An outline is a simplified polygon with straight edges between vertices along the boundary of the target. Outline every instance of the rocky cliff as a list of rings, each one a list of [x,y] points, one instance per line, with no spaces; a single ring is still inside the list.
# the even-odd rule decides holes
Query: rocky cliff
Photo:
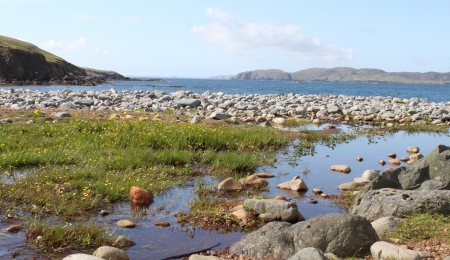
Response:
[[[279,70],[259,70],[243,72],[236,75],[231,79],[258,80],[279,80],[312,81],[343,82],[369,82],[392,83],[403,83],[426,84],[450,84],[450,72],[446,73],[428,72],[424,73],[414,72],[388,72],[378,69],[357,69],[345,67],[329,68],[313,68],[290,73]]]
[[[126,79],[121,75],[112,71],[102,71],[90,69],[85,69],[74,65],[55,55],[43,50],[32,44],[4,36],[0,36],[0,85],[4,85],[55,84],[80,85],[95,85],[103,82],[108,79]]]

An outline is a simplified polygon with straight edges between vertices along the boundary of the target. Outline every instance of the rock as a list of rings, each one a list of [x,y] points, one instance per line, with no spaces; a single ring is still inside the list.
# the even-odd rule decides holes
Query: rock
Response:
[[[362,174],[362,178],[369,179],[370,181],[378,177],[379,175],[379,173],[377,171],[373,170],[367,170]]]
[[[55,114],[55,117],[61,118],[62,117],[71,117],[71,115],[67,112],[59,112]]]
[[[79,253],[75,253],[77,254],[72,254],[63,258],[63,260],[104,260],[104,258],[102,258],[95,256],[87,254]]]
[[[189,257],[189,260],[220,260],[220,258],[215,256],[206,256],[195,254],[194,254]]]
[[[89,99],[79,99],[77,101],[76,99],[73,103],[76,105],[85,106],[90,106],[94,105],[94,101]]]
[[[306,247],[308,248],[304,248],[298,251],[292,256],[287,259],[288,260],[327,260],[322,251],[316,248],[312,247]]]
[[[273,214],[269,213],[263,213],[258,216],[258,220],[259,218],[262,222],[267,223],[269,222],[276,221],[276,218]]]
[[[287,198],[281,195],[276,195],[274,198],[274,199],[287,201]]]
[[[387,238],[389,234],[393,232],[397,227],[399,223],[399,219],[391,216],[387,216],[389,217],[384,217],[376,220],[371,223],[372,227],[374,228],[380,239]]]
[[[70,102],[66,103],[62,103],[60,106],[61,109],[77,109],[77,105],[74,104]]]
[[[358,157],[357,156],[356,161],[360,162],[364,160],[362,159],[364,158]]]
[[[229,116],[226,114],[225,113],[213,112],[212,114],[211,112],[210,118],[218,120],[223,120],[228,119]]]
[[[169,227],[170,225],[170,223],[166,222],[157,222],[153,225],[159,227]]]
[[[438,145],[427,155],[413,164],[397,169],[399,183],[404,190],[419,189],[422,183],[428,180],[431,180],[442,183],[437,189],[450,189],[450,146]]]
[[[201,122],[201,117],[196,115],[194,116],[190,119],[190,123],[192,124],[196,124]]]
[[[275,124],[280,125],[284,124],[286,120],[285,119],[280,117],[275,117],[277,118],[272,119],[272,122]]]
[[[267,172],[262,172],[258,173],[252,174],[259,177],[260,178],[273,178],[276,176],[272,174]]]
[[[426,190],[422,191],[416,190],[404,190],[393,194],[387,189],[382,190],[372,190],[365,193],[358,194],[353,205],[352,206],[349,211],[352,214],[360,215],[370,221],[373,221],[383,217],[389,216],[400,217],[414,213],[421,212],[425,210],[429,211],[433,213],[448,214],[450,213],[450,190]]]
[[[406,162],[410,160],[408,157],[401,157],[399,160],[402,162]]]
[[[300,221],[305,219],[298,210],[296,203],[292,202],[282,201],[284,200],[266,199],[246,199],[243,206],[252,210],[257,214],[270,213],[274,215],[276,219],[288,222],[295,222]]]
[[[344,173],[349,173],[351,172],[351,168],[347,165],[332,165],[331,168],[332,171],[336,171]]]
[[[13,233],[14,232],[19,232],[22,228],[22,226],[18,224],[14,224],[16,225],[12,225],[7,228],[6,231],[9,232]]]
[[[432,252],[424,251],[419,251],[417,252],[421,258],[433,258],[432,254],[430,253]]]
[[[339,257],[353,255],[357,252],[362,253],[368,252],[371,245],[379,240],[375,231],[367,220],[359,216],[347,214],[332,213],[315,217],[303,222],[299,222],[291,227],[291,231],[293,235],[293,242],[295,250],[299,250],[303,248],[312,247],[322,250],[322,252],[331,252]]]
[[[264,187],[268,186],[268,181],[263,178],[261,178],[257,175],[254,174],[239,180],[239,181],[244,187],[247,186],[257,186]]]
[[[319,195],[324,192],[323,191],[323,190],[319,188],[314,188],[312,191],[314,194]]]
[[[338,258],[335,254],[331,253],[324,253],[324,256],[329,260],[340,260],[340,258]]]
[[[406,152],[409,154],[419,153],[420,151],[419,147],[415,146],[411,146],[407,148]]]
[[[304,182],[299,176],[295,176],[291,181],[285,182],[277,185],[276,187],[281,189],[285,189],[297,191],[307,191],[308,189],[307,185]]]
[[[307,202],[311,204],[316,204],[319,202],[317,200],[313,199],[309,199]]]
[[[96,256],[104,259],[125,260],[129,260],[129,258],[127,254],[122,250],[114,247],[108,246],[101,246],[94,251],[93,256]]]
[[[127,248],[132,246],[136,244],[134,241],[130,240],[127,238],[121,235],[117,237],[114,243],[114,245],[120,248]]]
[[[201,100],[195,99],[179,99],[181,100],[177,100],[176,103],[178,107],[183,106],[188,106],[192,108],[196,108],[201,105]]]
[[[235,216],[243,222],[246,223],[248,223],[248,220],[254,220],[256,219],[254,215],[252,213],[248,212],[243,208],[241,208],[231,213],[231,215]]]
[[[387,163],[383,160],[380,160],[378,163],[382,166],[383,166]]]
[[[389,165],[396,166],[398,166],[402,163],[397,159],[390,159],[388,162]]]
[[[229,252],[230,255],[235,254],[241,254],[259,259],[262,259],[271,254],[275,258],[286,259],[294,255],[297,250],[294,249],[293,240],[293,236],[291,230],[291,224],[284,222],[270,222],[258,230],[246,235],[230,247]]]
[[[231,178],[228,178],[223,181],[218,185],[218,189],[221,190],[227,190],[231,191],[242,190],[244,189],[243,185],[238,181],[230,177]]]
[[[410,158],[409,164],[413,163],[423,158],[424,156],[420,153],[414,153],[416,154],[412,154],[411,153]]]
[[[118,228],[119,227],[128,228],[132,228],[136,227],[136,224],[129,220],[121,220],[117,221],[117,223]]]
[[[395,159],[397,155],[395,154],[397,153],[391,153],[387,155],[389,157],[393,159]]]
[[[374,243],[370,248],[371,254],[374,260],[379,260],[391,258],[392,259],[403,259],[420,260],[421,258],[418,253],[412,250],[402,248],[396,245],[388,243],[383,241],[381,241]]]
[[[360,189],[360,188],[365,186],[366,184],[367,183],[353,182],[347,182],[349,183],[344,183],[339,185],[338,188],[339,190],[344,191],[350,191]]]
[[[103,216],[109,215],[109,212],[106,210],[102,210],[98,213]]]
[[[366,178],[358,177],[359,178],[354,178],[354,182],[359,183],[361,183],[366,184],[370,182],[371,180]]]
[[[153,196],[152,192],[149,191],[135,186],[132,186],[130,189],[130,198],[134,203],[139,204],[148,204],[153,201]]]

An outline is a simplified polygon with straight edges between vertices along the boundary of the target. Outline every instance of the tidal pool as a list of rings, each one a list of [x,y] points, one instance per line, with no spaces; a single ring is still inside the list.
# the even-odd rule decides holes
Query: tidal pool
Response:
[[[269,190],[263,195],[271,196],[282,195],[296,202],[301,213],[306,219],[319,215],[335,212],[345,212],[342,208],[338,207],[330,200],[317,197],[312,193],[312,188],[322,188],[324,192],[330,195],[339,194],[337,187],[341,183],[353,181],[355,177],[360,177],[364,171],[369,169],[381,171],[391,166],[387,164],[383,167],[377,162],[382,159],[388,161],[388,153],[397,153],[397,158],[409,157],[405,149],[410,146],[418,146],[421,153],[425,156],[438,144],[450,145],[450,136],[446,134],[416,133],[412,134],[401,131],[394,133],[370,138],[360,137],[342,144],[337,144],[333,148],[322,145],[316,145],[314,155],[307,155],[293,161],[291,156],[294,151],[293,145],[279,152],[273,165],[259,167],[256,172],[268,172],[274,174],[275,178],[269,179]],[[96,220],[109,228],[109,232],[112,236],[123,235],[136,242],[135,246],[125,249],[131,259],[160,259],[191,252],[206,248],[221,243],[214,248],[214,251],[231,245],[239,240],[246,233],[242,232],[232,232],[212,231],[178,225],[174,214],[178,212],[188,212],[189,201],[196,197],[193,182],[181,187],[175,188],[155,198],[154,202],[147,208],[132,211],[129,203],[123,203],[115,206],[110,215],[104,217],[98,216]],[[20,248],[19,256],[14,259],[26,259],[25,255],[32,256],[34,251],[26,251],[25,240],[23,232],[11,234],[2,231],[0,238],[0,259],[6,259],[11,258],[12,254]],[[308,192],[301,193],[282,190],[276,188],[277,184],[290,180],[296,175],[300,176],[305,182],[309,188]],[[116,222],[121,219],[129,219],[136,223],[138,227],[131,229],[121,229],[116,227]],[[336,164],[345,164],[351,166],[351,173],[345,174],[331,171],[330,166]],[[223,179],[206,177],[207,185],[216,186]],[[166,228],[160,228],[153,225],[160,221],[170,222],[171,226]],[[5,219],[3,215],[0,219],[1,228],[7,227],[11,221]],[[311,204],[307,201],[311,198],[319,200],[318,204]],[[323,126],[306,126],[310,129],[323,129]],[[344,131],[350,131],[350,127],[337,125]],[[36,259],[50,259],[43,255],[38,255]],[[357,162],[356,157],[363,157],[363,162]],[[400,166],[407,166],[403,162]]]

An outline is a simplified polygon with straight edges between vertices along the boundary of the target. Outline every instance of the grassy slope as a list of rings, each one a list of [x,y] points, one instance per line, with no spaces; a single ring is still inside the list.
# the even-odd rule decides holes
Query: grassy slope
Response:
[[[43,54],[48,62],[53,63],[67,62],[64,59],[46,51],[45,51],[34,45],[26,42],[0,35],[0,46],[9,47],[9,48],[18,49],[31,52]]]

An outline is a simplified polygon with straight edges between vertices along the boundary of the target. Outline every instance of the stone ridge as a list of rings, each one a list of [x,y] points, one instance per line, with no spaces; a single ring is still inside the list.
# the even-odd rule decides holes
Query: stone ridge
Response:
[[[312,68],[291,73],[280,70],[273,69],[265,70],[258,70],[242,72],[232,77],[232,79],[255,80],[282,80],[303,82],[312,81],[341,82],[368,82],[391,83],[427,84],[450,84],[450,72],[445,73],[431,72],[422,73],[418,72],[388,72],[378,69],[357,69],[346,67],[339,67],[335,68]]]

